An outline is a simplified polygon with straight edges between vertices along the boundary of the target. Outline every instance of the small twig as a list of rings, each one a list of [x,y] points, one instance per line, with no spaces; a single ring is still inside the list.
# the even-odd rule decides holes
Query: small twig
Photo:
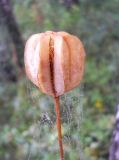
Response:
[[[62,141],[62,134],[61,121],[60,110],[59,97],[54,97],[55,108],[56,112],[56,120],[58,132],[58,137],[60,152],[60,159],[63,160],[64,160],[64,153]]]

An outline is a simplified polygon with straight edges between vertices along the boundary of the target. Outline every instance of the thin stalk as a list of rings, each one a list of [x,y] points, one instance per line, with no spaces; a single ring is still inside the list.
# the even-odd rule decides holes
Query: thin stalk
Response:
[[[58,139],[59,143],[60,155],[60,160],[64,160],[64,153],[62,139],[62,133],[61,122],[60,109],[59,97],[54,97],[55,108],[56,112],[56,119],[58,134]]]

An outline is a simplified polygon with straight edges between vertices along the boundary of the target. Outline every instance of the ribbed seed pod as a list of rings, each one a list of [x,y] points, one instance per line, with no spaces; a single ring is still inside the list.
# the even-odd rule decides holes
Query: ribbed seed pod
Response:
[[[58,137],[60,152],[60,160],[64,160],[64,153],[62,141],[62,135],[61,124],[60,111],[59,96],[79,85],[83,76],[85,59],[85,52],[82,43],[77,37],[72,35],[65,32],[58,32],[46,31],[48,32],[32,35],[28,40],[26,44],[25,51],[24,59],[25,65],[26,73],[29,79],[43,92],[54,97],[54,100],[56,112],[56,117],[58,133]]]
[[[48,32],[32,35],[28,40],[26,44],[25,53],[25,67],[27,75],[32,82],[37,86],[45,93],[52,96],[59,96],[79,85],[83,75],[84,70],[85,56],[85,52],[81,41],[75,36],[69,34],[65,32],[56,32],[46,31]]]

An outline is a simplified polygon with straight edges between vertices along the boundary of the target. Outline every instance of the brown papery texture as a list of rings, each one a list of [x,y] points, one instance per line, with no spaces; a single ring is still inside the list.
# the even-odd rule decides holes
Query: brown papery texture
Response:
[[[64,152],[62,138],[62,133],[61,122],[60,109],[59,96],[72,89],[79,85],[83,76],[84,70],[85,57],[85,53],[82,42],[75,36],[72,35],[65,32],[58,32],[46,31],[48,32],[32,35],[28,40],[26,44],[25,51],[24,59],[25,65],[26,73],[29,79],[43,92],[54,97],[55,108],[56,114],[56,121],[58,134],[59,148],[60,156],[60,160],[64,160]]]
[[[74,88],[79,85],[82,79],[84,71],[85,57],[85,51],[82,43],[79,38],[73,35],[69,34],[65,32],[58,32],[46,31],[48,32],[32,35],[28,40],[26,44],[25,51],[24,59],[25,65],[26,73],[29,79],[37,86],[38,86],[41,91],[49,95],[57,97]]]

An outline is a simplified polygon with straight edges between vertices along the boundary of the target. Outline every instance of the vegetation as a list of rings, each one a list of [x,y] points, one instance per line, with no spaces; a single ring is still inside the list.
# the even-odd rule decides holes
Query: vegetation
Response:
[[[24,0],[26,1],[13,0],[13,11],[23,37],[25,41],[32,34],[49,30],[57,31],[62,30],[69,32],[80,37],[84,44],[87,56],[86,61],[85,75],[81,86],[61,98],[62,108],[61,107],[63,125],[63,129],[66,159],[67,160],[91,159],[94,160],[107,160],[110,146],[111,139],[115,118],[115,111],[118,101],[119,79],[119,74],[118,70],[119,66],[119,19],[119,0],[104,0],[106,1],[98,0],[80,0],[79,3],[71,3],[69,8],[66,4],[69,2],[49,0],[40,1]],[[17,81],[13,82],[9,80],[4,72],[5,67],[1,67],[0,72],[0,121],[0,160],[18,160],[27,159],[30,157],[35,160],[51,160],[53,159],[58,160],[58,154],[57,133],[55,123],[55,113],[53,107],[53,103],[51,98],[43,94],[27,80],[25,75],[20,76]],[[3,61],[3,56],[0,56],[0,65],[5,66],[9,63],[15,68],[14,60],[11,58],[13,49],[12,43],[10,37],[5,35],[6,30],[0,29],[0,34],[3,35],[0,39],[0,47],[3,42],[12,50],[5,50],[5,55],[8,54],[8,58]],[[67,113],[69,108],[70,110],[66,119],[63,113]],[[82,105],[83,107],[83,121],[82,118]],[[70,140],[67,138],[71,138],[71,144],[69,144]],[[78,124],[82,126],[78,128]],[[81,144],[78,143],[79,140]]]

